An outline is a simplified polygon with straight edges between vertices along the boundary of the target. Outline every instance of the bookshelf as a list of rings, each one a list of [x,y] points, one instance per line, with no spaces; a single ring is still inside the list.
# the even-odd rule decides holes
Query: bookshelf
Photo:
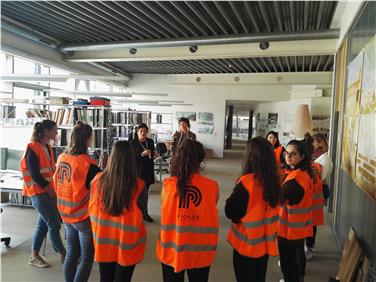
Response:
[[[77,121],[82,121],[87,123],[93,128],[93,141],[89,149],[89,153],[91,157],[97,160],[101,168],[105,167],[106,163],[112,144],[108,139],[109,131],[111,127],[111,108],[106,106],[75,105],[71,105],[64,107],[58,108],[52,119],[57,123],[58,129],[58,135],[56,145],[58,153],[60,153],[67,147],[69,139],[70,133]]]
[[[113,138],[114,142],[122,140],[128,140],[130,134],[133,133],[135,128],[138,124],[143,123],[147,124],[150,129],[151,123],[151,112],[145,111],[121,110],[112,110],[111,116],[112,124],[111,122]]]
[[[169,141],[170,140],[172,135],[173,135],[173,127],[174,117],[173,113],[153,113],[151,117],[151,125],[152,129],[156,130],[157,134],[157,142]]]

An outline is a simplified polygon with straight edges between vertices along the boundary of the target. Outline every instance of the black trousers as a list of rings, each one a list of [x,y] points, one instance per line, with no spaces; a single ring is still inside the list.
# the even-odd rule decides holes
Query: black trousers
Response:
[[[139,206],[142,207],[141,209],[143,213],[143,215],[147,215],[148,213],[148,206],[149,190],[150,184],[145,183],[145,186],[139,198]]]
[[[281,268],[284,278],[285,282],[299,282],[301,276],[304,276],[305,272],[306,262],[304,250],[304,240],[289,240],[282,238],[278,237],[278,244],[280,259]]]
[[[269,257],[269,255],[265,255],[259,258],[253,258],[244,256],[240,254],[234,249],[233,252],[233,264],[236,280],[238,282],[265,282],[266,276],[267,265]]]
[[[311,237],[306,238],[306,246],[309,248],[314,248],[315,244],[315,240],[317,232],[317,226],[313,226],[313,236]]]
[[[163,281],[166,282],[184,282],[184,280],[185,270],[177,273],[174,272],[174,268],[168,265],[166,265],[162,263]],[[188,277],[190,282],[207,282],[209,277],[210,266],[207,267],[191,269],[187,270]]]
[[[100,277],[100,281],[103,282],[130,282],[135,268],[135,265],[127,266],[122,266],[115,262],[111,262],[109,263],[99,263]]]

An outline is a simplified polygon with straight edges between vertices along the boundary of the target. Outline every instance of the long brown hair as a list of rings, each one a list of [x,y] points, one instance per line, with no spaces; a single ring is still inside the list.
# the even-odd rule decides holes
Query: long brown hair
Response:
[[[127,141],[118,141],[114,146],[109,158],[108,163],[99,180],[99,184],[101,188],[100,195],[102,195],[102,201],[105,211],[114,216],[118,216],[122,212],[124,208],[129,210],[131,200],[136,188],[137,180],[137,171],[135,154],[132,145]]]
[[[66,151],[66,153],[73,155],[87,154],[88,146],[87,142],[90,138],[92,135],[93,130],[92,130],[91,126],[86,123],[79,121],[78,121],[74,127],[70,136],[70,140],[69,145]]]
[[[313,137],[317,142],[321,144],[321,148],[324,152],[328,152],[328,143],[326,138],[323,134],[319,133],[318,133],[313,136]]]
[[[33,128],[33,132],[31,137],[31,141],[36,141],[40,142],[43,138],[46,132],[47,131],[52,129],[57,126],[55,122],[51,120],[44,120],[41,122],[36,122]]]
[[[242,174],[255,173],[255,179],[262,185],[263,189],[263,197],[266,202],[272,207],[278,206],[279,199],[280,183],[278,173],[278,167],[276,161],[273,147],[269,141],[264,138],[260,137],[255,137],[248,142],[245,154],[244,153]]]
[[[205,151],[202,144],[200,142],[186,139],[182,142],[176,154],[173,158],[171,168],[171,176],[177,176],[177,186],[179,193],[180,197],[184,197],[186,187],[190,180],[192,175],[200,169],[200,164],[204,159],[205,155]]]

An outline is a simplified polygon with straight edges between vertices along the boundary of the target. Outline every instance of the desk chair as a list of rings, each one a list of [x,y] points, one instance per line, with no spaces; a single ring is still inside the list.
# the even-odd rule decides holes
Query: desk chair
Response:
[[[156,151],[159,155],[159,157],[155,159],[155,170],[159,175],[159,181],[162,182],[162,176],[163,172],[167,173],[168,175],[169,171],[169,163],[170,153],[167,149],[167,147],[165,143],[157,143],[156,146]]]

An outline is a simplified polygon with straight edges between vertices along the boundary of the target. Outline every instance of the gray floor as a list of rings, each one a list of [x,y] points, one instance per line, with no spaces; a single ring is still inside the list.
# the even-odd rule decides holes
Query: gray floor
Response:
[[[47,269],[38,269],[27,264],[31,243],[31,239],[36,218],[35,210],[28,208],[22,209],[5,205],[4,212],[0,215],[1,219],[2,233],[12,233],[11,249],[7,249],[1,244],[1,281],[63,281],[62,266],[59,262],[59,256],[53,253],[50,243],[47,243],[45,259],[52,265]],[[218,206],[220,217],[220,238],[216,260],[211,269],[210,281],[235,281],[232,266],[232,249],[226,241],[227,232],[230,224],[224,215],[224,206],[225,200],[230,194],[236,178],[239,174],[244,144],[238,141],[234,145],[232,150],[225,152],[225,159],[211,159],[207,161],[204,174],[218,181],[221,195]],[[307,271],[306,282],[327,281],[329,276],[333,276],[338,268],[339,252],[330,225],[324,225],[318,229],[317,242],[316,247],[317,251],[312,261],[307,263]],[[144,261],[137,266],[132,281],[162,281],[160,264],[155,257],[155,244],[159,228],[160,213],[159,206],[159,198],[160,184],[154,184],[150,196],[150,213],[157,223],[146,224],[148,236],[147,247]],[[278,281],[282,277],[281,272],[277,265],[278,258],[271,258],[268,265],[267,276],[267,281]],[[99,281],[98,267],[95,263],[91,274],[90,281]],[[330,215],[326,215],[326,223],[330,224]]]

